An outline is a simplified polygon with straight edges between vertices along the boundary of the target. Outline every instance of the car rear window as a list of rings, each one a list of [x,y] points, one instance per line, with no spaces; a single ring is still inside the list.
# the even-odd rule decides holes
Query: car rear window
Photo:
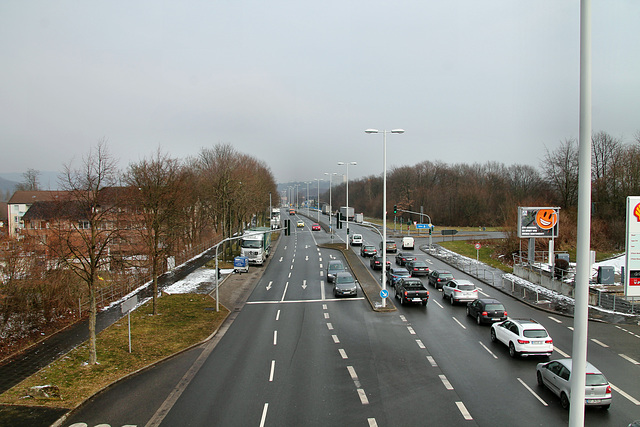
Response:
[[[354,282],[354,278],[351,276],[347,275],[341,276],[339,275],[336,279],[336,283],[339,284],[347,284],[352,283]]]
[[[344,270],[344,268],[342,264],[340,263],[334,263],[329,265],[329,269],[330,271],[337,270]]]
[[[469,290],[473,290],[475,289],[475,285],[471,284],[460,284],[458,287],[458,289],[467,291]]]
[[[439,278],[444,279],[453,279],[453,275],[451,274],[441,274],[440,273]]]
[[[409,282],[411,283],[406,283],[404,284],[405,288],[422,288],[422,284],[421,283],[413,282]]]
[[[488,304],[485,306],[485,310],[504,311],[504,306],[501,304]]]
[[[604,385],[608,384],[608,382],[604,376],[605,375],[592,373],[587,373],[586,378],[586,386],[593,386]]]
[[[544,338],[548,336],[546,330],[542,329],[525,329],[523,332],[524,337],[531,338]]]
[[[411,264],[415,267],[425,267],[427,266],[426,263],[425,263],[421,261],[415,261]]]

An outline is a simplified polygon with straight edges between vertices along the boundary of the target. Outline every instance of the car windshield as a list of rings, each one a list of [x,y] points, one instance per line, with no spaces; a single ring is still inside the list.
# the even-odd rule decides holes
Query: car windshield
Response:
[[[544,338],[548,337],[546,330],[542,329],[530,329],[526,330],[526,328],[523,332],[524,337],[531,338]]]
[[[475,289],[475,285],[471,284],[460,284],[458,287],[458,289],[466,291],[474,290]]]
[[[488,304],[485,306],[485,310],[504,311],[504,306],[501,304]]]
[[[338,275],[336,279],[336,283],[339,284],[347,284],[354,283],[354,279],[352,276],[348,275]]]
[[[604,385],[608,384],[608,382],[604,376],[605,375],[592,373],[587,373],[586,378],[586,386],[593,386]]]
[[[244,248],[261,248],[262,244],[262,241],[260,240],[242,240],[241,247]]]

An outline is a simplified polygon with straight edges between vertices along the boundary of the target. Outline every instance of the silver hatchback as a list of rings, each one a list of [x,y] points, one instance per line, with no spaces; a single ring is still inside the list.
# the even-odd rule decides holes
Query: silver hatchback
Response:
[[[569,407],[571,391],[571,385],[570,378],[572,370],[572,359],[559,359],[537,365],[537,381],[540,386],[544,385],[560,398],[561,406],[566,409]],[[586,369],[585,398],[585,405],[590,406],[599,406],[605,409],[609,408],[612,401],[611,386],[605,376],[594,366],[587,362]]]

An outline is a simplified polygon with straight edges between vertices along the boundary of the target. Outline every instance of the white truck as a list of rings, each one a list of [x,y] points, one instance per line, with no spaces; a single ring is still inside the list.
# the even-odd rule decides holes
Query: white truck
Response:
[[[280,227],[281,213],[280,208],[272,208],[270,221],[271,229],[275,229]]]
[[[353,221],[355,215],[354,212],[354,208],[352,207],[346,207],[342,206],[344,207],[340,207],[340,213],[342,218],[348,218],[349,221]]]
[[[252,264],[263,265],[270,253],[271,245],[271,230],[267,227],[254,227],[245,231],[241,240],[241,256],[247,257],[249,263]]]

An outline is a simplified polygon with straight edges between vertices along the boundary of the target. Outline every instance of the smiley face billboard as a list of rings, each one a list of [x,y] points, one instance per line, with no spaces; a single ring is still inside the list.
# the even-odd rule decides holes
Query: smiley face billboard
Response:
[[[518,207],[518,237],[523,238],[537,237],[540,238],[558,238],[558,232],[559,207]]]

